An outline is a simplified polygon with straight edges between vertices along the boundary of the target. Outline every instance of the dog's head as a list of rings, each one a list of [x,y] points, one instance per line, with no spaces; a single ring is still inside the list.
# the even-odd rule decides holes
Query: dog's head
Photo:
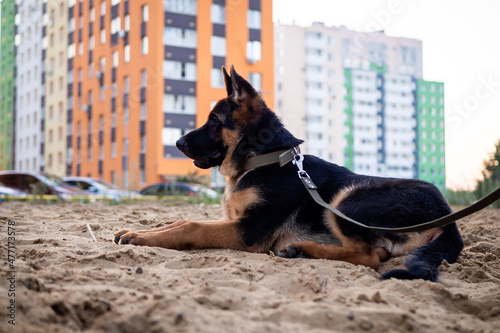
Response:
[[[231,67],[231,75],[222,67],[226,89],[228,96],[217,103],[209,114],[207,122],[202,126],[181,137],[176,143],[177,147],[188,157],[194,160],[196,166],[204,169],[225,164],[226,175],[234,174],[242,164],[249,156],[281,149],[293,147],[303,142],[294,137],[285,129],[276,116],[266,105],[262,99],[249,82],[242,77]]]

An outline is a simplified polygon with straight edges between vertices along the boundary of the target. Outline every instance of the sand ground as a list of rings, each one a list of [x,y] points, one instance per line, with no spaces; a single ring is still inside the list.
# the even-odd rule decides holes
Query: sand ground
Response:
[[[485,210],[459,222],[467,246],[456,264],[441,264],[439,281],[435,283],[423,281],[379,280],[380,273],[402,265],[403,258],[395,258],[384,264],[378,272],[368,268],[335,261],[299,259],[284,259],[268,255],[226,250],[201,250],[179,251],[165,249],[116,245],[111,240],[114,231],[124,228],[145,229],[166,225],[178,219],[210,220],[220,218],[221,206],[197,206],[193,205],[167,206],[157,203],[129,205],[80,204],[36,205],[25,203],[2,203],[0,207],[0,282],[1,332],[192,332],[500,332],[500,210]],[[15,233],[14,261],[9,263],[7,237],[9,222]],[[15,326],[7,323],[11,299],[15,301]],[[94,243],[86,227],[89,222],[98,239]],[[14,288],[15,296],[9,295],[11,275],[15,278]],[[9,264],[14,264],[15,273],[10,273]]]

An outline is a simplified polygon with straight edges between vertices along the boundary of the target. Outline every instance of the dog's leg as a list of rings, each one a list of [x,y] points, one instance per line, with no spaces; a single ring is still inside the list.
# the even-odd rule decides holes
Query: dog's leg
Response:
[[[347,262],[358,265],[363,265],[371,268],[377,270],[380,265],[380,261],[385,259],[386,252],[382,249],[372,247],[365,243],[352,241],[344,242],[343,246],[339,246],[330,244],[320,244],[310,241],[292,243],[281,250],[279,256],[287,258],[304,258],[323,259],[338,260]]]
[[[235,221],[202,222],[190,221],[179,221],[171,225],[149,232],[143,233],[130,231],[120,235],[115,235],[115,240],[122,244],[128,244],[161,247],[180,250],[187,248],[212,248],[243,249],[244,247],[240,229]]]
[[[118,244],[122,235],[123,235],[130,232],[134,232],[138,234],[149,233],[153,233],[170,229],[186,222],[188,222],[185,220],[179,220],[171,224],[161,227],[153,229],[143,230],[137,230],[123,229],[118,231],[114,233],[114,238],[113,238],[115,243]],[[206,222],[209,223],[209,221]]]

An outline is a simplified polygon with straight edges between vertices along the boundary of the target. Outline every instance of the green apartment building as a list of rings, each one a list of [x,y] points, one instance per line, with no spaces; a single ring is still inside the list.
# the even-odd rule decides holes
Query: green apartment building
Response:
[[[0,51],[0,170],[8,170],[13,168],[14,154],[14,135],[15,103],[15,37],[16,33],[15,28],[15,0],[4,0],[0,3],[1,11],[1,15],[0,40],[1,44]]]
[[[387,71],[375,68],[364,69],[344,69],[343,119],[344,131],[343,139],[344,155],[344,166],[358,173],[379,176],[421,179],[432,183],[443,191],[445,187],[444,94],[443,83],[427,81],[408,75],[387,73]]]
[[[445,188],[446,181],[445,170],[445,139],[444,116],[444,84],[440,82],[435,82],[418,79],[417,81],[416,100],[418,116],[417,117],[418,145],[417,149],[418,155],[418,178],[433,183],[441,189]]]

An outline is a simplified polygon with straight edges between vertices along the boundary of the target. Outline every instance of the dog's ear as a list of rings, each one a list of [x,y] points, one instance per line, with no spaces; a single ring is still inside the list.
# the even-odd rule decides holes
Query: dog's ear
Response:
[[[250,83],[241,76],[235,71],[234,66],[231,66],[231,73],[230,78],[232,82],[232,94],[236,101],[240,101],[249,98],[253,98],[259,95],[258,94]]]
[[[233,85],[232,80],[230,76],[227,72],[224,66],[222,66],[223,75],[227,93],[228,96],[231,96],[233,93]]]

